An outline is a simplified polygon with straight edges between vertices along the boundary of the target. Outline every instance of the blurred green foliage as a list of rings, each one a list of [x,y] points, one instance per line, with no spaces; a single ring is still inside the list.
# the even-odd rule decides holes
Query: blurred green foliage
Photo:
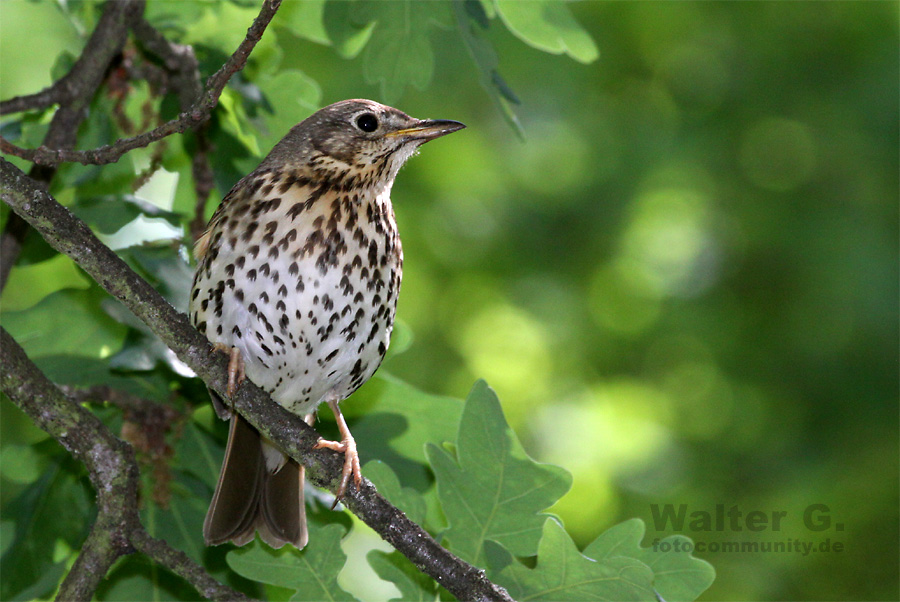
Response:
[[[407,259],[398,316],[414,335],[409,350],[386,361],[385,372],[343,405],[366,458],[405,463],[400,484],[422,490],[431,482],[427,469],[407,459],[427,442],[453,441],[460,409],[447,399],[410,392],[403,380],[427,392],[461,399],[479,377],[498,391],[507,418],[531,457],[565,467],[573,476],[572,490],[552,508],[581,549],[625,518],[641,517],[648,527],[643,546],[679,533],[708,548],[694,553],[718,568],[705,600],[889,600],[898,593],[898,420],[898,211],[900,114],[897,3],[810,2],[726,3],[587,2],[566,4],[564,19],[542,2],[459,2],[450,6],[413,3],[415,30],[378,20],[378,2],[286,2],[244,71],[226,91],[211,127],[219,198],[292,125],[323,104],[354,96],[391,102],[414,116],[459,119],[469,129],[429,147],[402,172],[392,192]],[[3,323],[52,376],[62,382],[109,382],[164,401],[176,390],[198,404],[204,391],[165,367],[129,379],[96,360],[143,348],[139,335],[99,308],[103,294],[71,265],[31,238],[3,296]],[[189,220],[194,202],[189,159],[180,140],[171,139],[163,154],[163,168],[143,190],[130,191],[130,182],[150,164],[151,150],[135,151],[113,167],[64,166],[52,191],[85,218],[109,223],[142,208],[134,203],[104,215],[102,199],[131,194],[153,203],[162,218],[145,215],[105,239],[118,248],[173,235],[166,219],[174,212]],[[46,87],[76,55],[98,12],[94,3],[7,2],[0,5],[0,98]],[[210,74],[236,46],[257,10],[255,3],[148,2],[147,17],[173,39],[195,44],[204,74]],[[45,457],[24,453],[22,463],[8,461],[42,436],[4,401],[1,500],[5,506],[48,469]],[[670,504],[715,514],[717,505],[742,511],[787,512],[778,529],[691,529],[655,524],[653,508]],[[732,542],[824,542],[842,542],[841,552],[725,552],[715,547]],[[117,137],[108,98],[98,98],[78,144],[84,149]],[[39,145],[48,117],[32,115],[3,129],[21,145]],[[812,504],[826,504],[833,523],[816,532],[802,518]],[[160,274],[152,251],[125,254],[145,274]],[[139,124],[146,87],[137,87],[125,111]],[[366,411],[400,399],[422,405],[375,416]],[[48,338],[47,327],[64,319],[85,328]],[[27,52],[35,32],[21,23],[41,23],[42,53]],[[186,477],[178,486],[203,498],[204,488]],[[396,70],[387,75],[380,60],[395,50]],[[59,539],[52,561],[66,558],[66,544]],[[433,520],[441,513],[432,500],[425,513]],[[4,514],[2,545],[12,537]],[[223,551],[208,552],[224,567]],[[354,534],[344,550],[353,558]]]

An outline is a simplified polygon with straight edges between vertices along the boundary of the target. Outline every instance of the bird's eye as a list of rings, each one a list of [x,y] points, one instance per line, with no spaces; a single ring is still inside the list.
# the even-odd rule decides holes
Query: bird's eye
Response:
[[[356,123],[357,127],[361,130],[368,133],[374,132],[378,127],[378,121],[375,115],[371,113],[364,113],[357,118]]]

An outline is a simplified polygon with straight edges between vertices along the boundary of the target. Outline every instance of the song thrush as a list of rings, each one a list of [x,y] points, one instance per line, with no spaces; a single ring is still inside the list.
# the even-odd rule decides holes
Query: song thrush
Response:
[[[317,405],[326,401],[335,414],[342,441],[320,441],[318,445],[345,453],[345,463],[337,500],[343,495],[351,475],[358,486],[361,477],[355,442],[337,405],[369,379],[380,365],[389,343],[401,279],[403,257],[390,197],[391,187],[399,169],[421,144],[465,127],[456,121],[415,119],[398,110],[367,100],[347,100],[325,107],[291,129],[253,172],[239,181],[225,197],[194,249],[198,264],[191,293],[190,314],[194,325],[218,348],[229,353],[229,396],[245,376],[268,393],[281,405],[311,422]],[[232,422],[219,481],[204,523],[204,537],[209,546],[231,541],[240,546],[253,539],[256,529],[273,548],[288,542],[301,549],[307,540],[303,487],[303,467],[285,455],[213,394],[217,415]]]

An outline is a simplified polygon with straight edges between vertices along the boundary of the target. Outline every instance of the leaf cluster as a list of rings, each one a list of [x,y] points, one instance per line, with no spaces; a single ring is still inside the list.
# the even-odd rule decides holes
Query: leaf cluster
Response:
[[[580,553],[558,518],[544,512],[568,491],[572,479],[563,469],[531,460],[507,424],[495,393],[479,381],[466,401],[426,394],[383,372],[356,396],[352,427],[367,460],[364,473],[384,495],[460,557],[485,569],[488,575],[520,599],[694,599],[712,582],[712,568],[687,554],[661,555],[640,546],[644,526],[634,521],[615,527]],[[3,293],[3,325],[53,381],[82,391],[109,387],[171,411],[157,421],[101,395],[89,406],[105,424],[133,446],[142,468],[142,519],[150,534],[185,552],[218,579],[252,595],[302,600],[349,599],[342,539],[354,526],[345,514],[327,511],[331,501],[312,494],[310,544],[304,551],[273,551],[258,543],[243,549],[205,548],[200,535],[204,512],[217,477],[225,430],[205,402],[205,388],[156,336],[79,269],[32,233],[25,239],[17,266]],[[305,112],[312,112],[321,102],[320,84],[291,64],[276,36],[293,35],[333,47],[342,57],[359,57],[364,80],[378,86],[384,101],[393,102],[410,86],[425,88],[433,79],[438,32],[457,29],[484,86],[509,123],[519,126],[512,106],[519,101],[501,75],[490,32],[500,24],[528,46],[585,62],[595,60],[598,49],[561,2],[450,1],[440,2],[286,2],[279,27],[261,42],[247,72],[232,79],[204,133],[216,151],[208,156],[216,190],[225,191]],[[197,210],[193,160],[201,145],[199,137],[171,138],[151,149],[139,149],[108,166],[61,165],[49,188],[177,309],[186,310],[191,270],[183,228]],[[0,562],[2,600],[35,599],[51,596],[76,558],[95,514],[86,473],[55,442],[26,421],[4,397],[0,406],[2,440]],[[158,64],[129,47],[130,64],[117,89],[94,97],[78,141],[82,148],[100,147],[180,112],[174,90],[133,74],[153,72]],[[147,20],[175,41],[193,45],[203,73],[213,72],[239,42],[257,7],[240,2],[209,4],[153,2],[147,4]],[[183,580],[135,555],[119,561],[96,593],[96,599],[191,599],[197,595]],[[447,594],[397,552],[371,551],[366,555],[373,572],[398,588],[402,600],[436,599]],[[75,62],[77,42],[99,19],[96,3],[35,4],[40,15],[66,23],[79,34],[59,46],[53,76],[64,74]],[[3,136],[23,146],[37,148],[47,133],[51,112],[37,110],[2,123]],[[405,331],[399,326],[392,353],[397,353]],[[4,205],[0,225],[6,226],[10,213]]]
[[[572,479],[563,468],[536,462],[527,455],[504,419],[497,395],[482,381],[477,383],[462,406],[455,439],[442,445],[427,443],[423,452],[434,477],[434,486],[422,491],[404,485],[388,464],[375,460],[365,466],[364,473],[392,503],[431,532],[439,533],[445,546],[460,557],[486,569],[489,579],[507,588],[515,599],[554,600],[657,600],[695,600],[712,582],[714,573],[710,564],[667,546],[668,553],[640,547],[645,525],[635,518],[606,531],[581,553],[556,517],[543,512],[568,490]],[[302,552],[274,551],[260,543],[230,552],[225,559],[233,570],[250,579],[293,591],[290,600],[354,600],[353,596],[341,587],[338,577],[347,559],[339,544],[346,528],[328,523],[311,530],[310,544]],[[394,584],[401,594],[397,600],[435,600],[439,595],[439,585],[421,574],[401,554],[370,550],[366,559],[379,577]],[[436,505],[441,512],[428,513]],[[422,460],[421,454],[407,460]]]

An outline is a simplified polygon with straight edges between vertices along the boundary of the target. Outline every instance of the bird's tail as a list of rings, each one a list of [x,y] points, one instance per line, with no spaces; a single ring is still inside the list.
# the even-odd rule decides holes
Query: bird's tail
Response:
[[[263,540],[275,549],[289,543],[301,550],[307,543],[307,533],[304,498],[304,468],[293,459],[287,458],[274,472],[267,468],[265,456],[272,455],[271,445],[245,420],[237,414],[232,415],[225,456],[216,489],[204,522],[203,533],[207,545],[217,545],[230,541],[239,547],[254,539],[254,532],[258,530]]]

